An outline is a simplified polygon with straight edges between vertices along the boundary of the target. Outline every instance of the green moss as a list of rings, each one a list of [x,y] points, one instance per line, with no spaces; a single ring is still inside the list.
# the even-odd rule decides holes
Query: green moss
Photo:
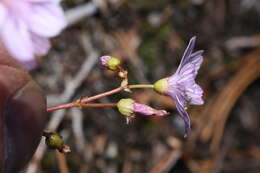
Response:
[[[150,135],[158,130],[158,127],[154,121],[148,120],[146,119],[145,123],[142,128],[142,132],[145,136],[149,136]]]
[[[56,161],[55,156],[53,152],[46,152],[44,158],[43,157],[41,168],[42,166],[42,171],[43,173],[47,172],[46,173],[50,172],[51,168],[52,170],[54,166],[55,168]]]
[[[160,38],[164,38],[164,39],[168,37],[171,32],[172,29],[170,25],[168,24],[161,26],[159,30],[159,34],[158,32]]]
[[[178,7],[184,9],[189,8],[192,4],[191,5],[190,1],[186,0],[180,0],[182,1],[178,1]]]
[[[64,3],[69,6],[69,7],[74,6],[78,4],[78,0],[65,0]]]
[[[142,8],[150,9],[153,8],[162,8],[170,2],[169,0],[132,0],[128,2],[130,5],[134,5],[139,7]]]
[[[152,39],[150,38],[157,39],[163,39],[165,38],[170,34],[171,30],[171,26],[168,24],[162,25],[158,27],[155,27],[148,22],[144,22],[143,26],[142,24],[141,34],[144,39]]]
[[[227,54],[225,54],[223,59],[225,64],[230,64],[233,60],[234,58],[231,56]]]
[[[148,66],[149,68],[153,68],[157,66],[160,62],[163,57],[166,47],[168,39],[169,36],[171,32],[171,28],[169,24],[163,25],[159,27],[154,27],[148,23],[144,23],[141,31],[142,41],[138,49],[138,53],[141,58],[143,58],[143,59]]]
[[[154,41],[146,41],[148,42],[143,42],[139,48],[138,52],[141,58],[143,58],[145,62],[149,67],[150,68],[154,68],[158,63],[158,58],[160,54],[159,51],[159,47],[160,45]]]

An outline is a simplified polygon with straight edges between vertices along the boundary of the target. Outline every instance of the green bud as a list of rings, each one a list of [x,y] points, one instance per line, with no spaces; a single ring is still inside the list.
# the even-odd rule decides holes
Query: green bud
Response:
[[[166,90],[167,92],[168,86],[168,78],[165,78],[161,79],[155,82],[154,85],[154,90],[159,93],[161,94],[165,94]]]
[[[111,70],[115,71],[118,70],[118,66],[122,63],[121,62],[118,58],[112,57],[108,60],[107,65],[107,67]]]
[[[122,99],[117,103],[117,107],[120,113],[125,116],[132,116],[134,109],[134,105],[133,107],[134,100],[129,98],[127,99]]]
[[[63,141],[61,135],[60,135],[56,132],[52,132],[48,133],[45,133],[46,140],[45,141],[45,142],[48,147],[52,149],[58,149],[58,150],[62,149],[64,145],[63,146]]]

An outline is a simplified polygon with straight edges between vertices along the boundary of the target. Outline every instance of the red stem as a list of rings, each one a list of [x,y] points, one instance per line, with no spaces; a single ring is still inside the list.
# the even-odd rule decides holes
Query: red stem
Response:
[[[119,92],[123,90],[125,88],[121,87],[118,87],[118,88],[111,90],[107,92],[102,93],[94,96],[79,100],[79,102],[74,102],[60,105],[48,108],[47,107],[47,112],[51,112],[56,110],[69,108],[76,107],[80,107],[82,103],[86,103],[97,99],[111,95]]]

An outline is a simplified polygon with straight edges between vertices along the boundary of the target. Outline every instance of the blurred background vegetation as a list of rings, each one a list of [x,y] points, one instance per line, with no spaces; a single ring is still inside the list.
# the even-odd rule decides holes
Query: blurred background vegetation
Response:
[[[152,83],[159,79],[175,72],[188,41],[193,35],[197,36],[196,50],[205,49],[203,64],[198,75],[197,80],[204,90],[205,106],[190,106],[189,111],[192,121],[192,132],[188,138],[183,139],[183,122],[175,110],[175,106],[169,98],[159,95],[150,90],[136,90],[130,95],[126,93],[98,100],[102,103],[115,102],[120,98],[130,96],[142,103],[148,104],[154,107],[168,110],[171,114],[166,117],[137,117],[134,122],[126,126],[125,119],[114,109],[74,109],[63,111],[58,111],[50,114],[50,121],[47,129],[56,130],[61,133],[65,141],[71,148],[72,152],[64,157],[56,152],[44,149],[43,143],[24,172],[31,173],[49,173],[53,172],[94,173],[164,173],[168,172],[207,173],[216,172],[231,173],[260,172],[260,118],[260,80],[260,1],[254,0],[104,0],[64,0],[63,4],[70,23],[67,29],[58,37],[52,40],[53,48],[47,57],[42,58],[39,67],[32,71],[33,76],[45,90],[48,97],[48,105],[51,106],[75,100],[83,96],[91,96],[118,87],[120,81],[113,72],[108,71],[101,67],[98,57],[105,55],[111,55],[122,59],[124,67],[129,71],[130,83]],[[83,17],[76,20],[68,17],[80,10],[81,6],[86,13]]]

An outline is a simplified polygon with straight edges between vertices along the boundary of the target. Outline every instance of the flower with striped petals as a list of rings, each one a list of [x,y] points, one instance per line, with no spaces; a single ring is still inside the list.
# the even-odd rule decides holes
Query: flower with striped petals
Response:
[[[192,53],[195,45],[196,37],[192,37],[185,51],[179,66],[176,72],[172,76],[158,80],[154,85],[154,90],[160,93],[171,97],[175,103],[177,110],[181,116],[184,121],[185,125],[185,136],[187,136],[190,129],[190,119],[188,114],[186,110],[186,104],[202,105],[204,102],[202,98],[203,91],[199,85],[195,81],[196,76],[201,65],[203,60],[202,54],[204,50],[195,51],[197,52]]]

